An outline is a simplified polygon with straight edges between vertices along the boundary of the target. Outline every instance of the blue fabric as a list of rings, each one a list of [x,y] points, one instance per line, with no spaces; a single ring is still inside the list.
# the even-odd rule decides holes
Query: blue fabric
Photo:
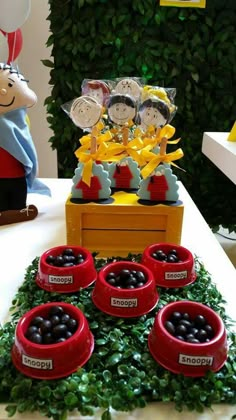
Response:
[[[50,189],[44,184],[36,178],[38,168],[37,155],[36,151],[30,132],[26,119],[26,108],[20,108],[0,115],[0,147],[4,149],[24,165],[28,192],[47,195],[51,195]]]

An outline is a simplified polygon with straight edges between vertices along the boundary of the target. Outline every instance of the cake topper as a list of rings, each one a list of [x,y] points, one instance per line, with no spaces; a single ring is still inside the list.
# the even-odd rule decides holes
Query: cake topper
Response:
[[[127,124],[135,118],[136,114],[136,104],[134,100],[131,96],[127,95],[119,94],[115,94],[110,96],[107,107],[108,116],[110,121],[120,126],[123,126]]]
[[[114,90],[115,90],[115,93],[117,93],[125,95],[127,94],[131,96],[136,100],[137,100],[140,98],[141,92],[141,87],[139,83],[135,80],[132,78],[123,78],[117,83]]]
[[[26,109],[34,105],[37,100],[37,96],[28,86],[27,81],[19,71],[10,65],[0,63],[0,225],[14,223],[33,219],[37,216],[38,212],[37,208],[33,205],[27,206],[27,192],[36,192],[50,195],[49,189],[36,178],[38,167],[37,156],[27,121]]]
[[[85,95],[92,97],[99,103],[102,105],[104,105],[107,98],[110,94],[110,90],[108,84],[101,80],[84,80],[82,84],[82,94]]]
[[[142,129],[146,131],[150,126],[158,127],[162,127],[168,122],[170,115],[169,109],[167,104],[163,101],[159,100],[155,98],[150,98],[146,100],[140,105],[140,106],[138,114],[138,122],[140,125]]]
[[[87,129],[91,128],[96,125],[99,121],[102,115],[102,108],[101,104],[99,104],[97,100],[89,96],[84,95],[79,97],[74,100],[71,106],[70,112],[70,116],[74,124],[78,127],[83,129]]]

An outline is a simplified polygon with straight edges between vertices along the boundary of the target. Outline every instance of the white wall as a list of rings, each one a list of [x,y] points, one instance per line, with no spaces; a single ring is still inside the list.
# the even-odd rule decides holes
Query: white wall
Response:
[[[23,37],[23,48],[15,64],[18,64],[20,70],[29,81],[29,86],[36,92],[38,99],[37,104],[28,112],[31,125],[31,133],[38,153],[39,169],[39,177],[52,178],[57,177],[57,157],[56,152],[52,150],[48,141],[53,132],[49,129],[46,119],[46,110],[44,103],[45,98],[50,95],[50,88],[48,84],[49,78],[49,69],[44,66],[40,60],[50,58],[50,49],[46,48],[46,42],[49,36],[49,23],[46,19],[49,13],[49,8],[47,0],[32,0],[30,14],[27,20],[21,28]],[[7,55],[4,52],[4,42],[1,36],[0,49],[0,60],[7,59]]]

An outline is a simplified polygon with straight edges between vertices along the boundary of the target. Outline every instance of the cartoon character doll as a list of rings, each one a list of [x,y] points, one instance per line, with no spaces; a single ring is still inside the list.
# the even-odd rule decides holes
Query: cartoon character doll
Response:
[[[7,64],[0,63],[0,225],[13,223],[35,219],[38,213],[36,206],[32,205],[27,205],[27,192],[37,192],[50,195],[49,189],[36,178],[38,168],[37,163],[37,156],[27,121],[26,109],[34,105],[37,100],[37,95],[27,86],[27,81],[18,70]]]

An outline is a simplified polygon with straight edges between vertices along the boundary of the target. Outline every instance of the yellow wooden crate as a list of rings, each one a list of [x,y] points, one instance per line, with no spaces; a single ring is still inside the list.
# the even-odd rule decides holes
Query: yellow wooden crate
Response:
[[[71,202],[71,196],[68,197],[66,204],[66,219],[67,241],[67,245],[79,245],[86,248],[91,252],[99,252],[99,257],[120,256],[127,256],[128,252],[137,253],[142,253],[145,247],[154,243],[167,242],[180,245],[184,207],[181,202],[174,205],[154,204],[156,205],[143,205],[138,202],[139,197],[134,193],[119,191],[112,194],[113,203],[105,204],[89,202],[80,204]]]

